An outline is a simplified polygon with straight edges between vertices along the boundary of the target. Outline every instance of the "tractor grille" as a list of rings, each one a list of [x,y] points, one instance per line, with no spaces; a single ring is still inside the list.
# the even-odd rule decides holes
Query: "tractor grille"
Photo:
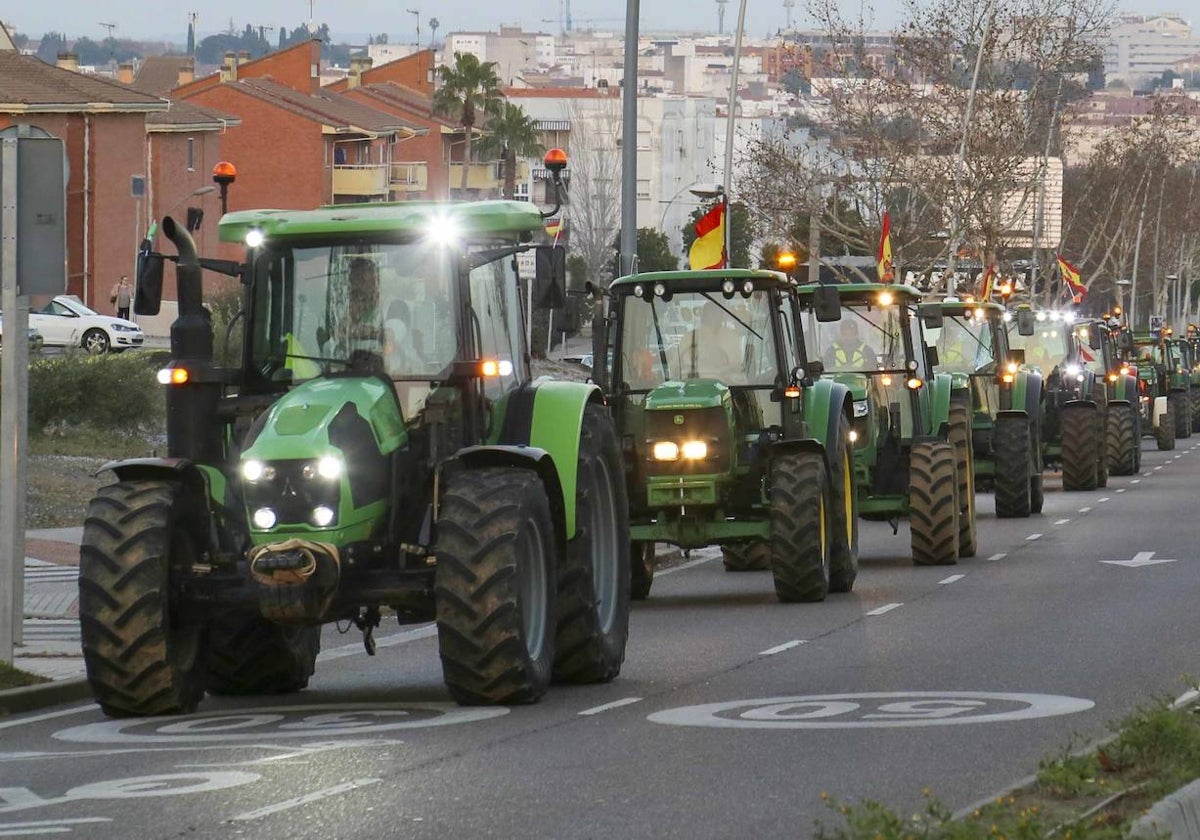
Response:
[[[732,464],[732,443],[727,415],[722,406],[699,409],[666,409],[645,411],[646,441],[642,442],[639,454],[645,463],[647,475],[668,475],[709,474],[730,471]],[[680,445],[689,440],[703,440],[708,446],[708,458],[698,460],[654,461],[652,454],[653,443],[657,441],[673,441]]]
[[[302,474],[303,466],[313,464],[312,459],[278,460],[267,462],[275,471],[273,478],[252,482],[243,482],[244,493],[248,508],[252,511],[267,506],[275,511],[279,525],[308,523],[313,509],[319,505],[328,507],[335,511],[335,519],[330,525],[337,525],[336,513],[339,507],[340,480],[327,480],[319,478],[305,479]]]

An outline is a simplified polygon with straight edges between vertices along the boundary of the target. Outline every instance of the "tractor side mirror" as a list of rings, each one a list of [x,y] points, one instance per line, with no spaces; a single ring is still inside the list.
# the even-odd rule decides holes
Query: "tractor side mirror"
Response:
[[[831,322],[840,320],[842,315],[839,290],[834,286],[820,286],[814,290],[812,298],[814,312],[818,322]]]
[[[927,364],[931,368],[936,369],[939,365],[940,362],[938,352],[936,346],[926,345],[925,348]]]
[[[1016,314],[1018,334],[1022,336],[1031,336],[1035,334],[1036,328],[1036,318],[1034,312],[1028,309],[1020,309]]]
[[[163,286],[164,255],[146,250],[139,252],[135,286],[134,306],[133,311],[138,315],[158,315],[160,311]]]
[[[924,326],[928,329],[941,329],[944,325],[944,314],[940,306],[933,304],[919,304],[917,307],[917,314]]]
[[[1010,348],[1009,353],[1009,361],[1019,366],[1025,365],[1025,350],[1023,349]]]
[[[1102,336],[1098,330],[1093,328],[1094,329],[1089,330],[1088,338],[1089,348],[1097,350],[1103,347]]]
[[[564,306],[566,302],[566,260],[565,247],[558,245],[553,246],[538,246],[535,252],[535,307],[542,309],[555,309]]]

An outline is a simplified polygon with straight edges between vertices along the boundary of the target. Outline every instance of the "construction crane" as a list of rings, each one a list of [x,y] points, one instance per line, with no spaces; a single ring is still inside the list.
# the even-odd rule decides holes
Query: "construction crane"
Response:
[[[107,38],[110,39],[113,37],[113,32],[117,27],[117,23],[104,22],[100,22],[97,24],[104,28],[107,30],[108,34]]]
[[[724,21],[726,8],[725,8],[729,1],[730,0],[716,0],[718,8],[718,34],[723,36],[724,30]]]

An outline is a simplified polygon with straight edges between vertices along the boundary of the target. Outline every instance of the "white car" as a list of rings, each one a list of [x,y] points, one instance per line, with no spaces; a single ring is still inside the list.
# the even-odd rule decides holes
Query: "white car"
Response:
[[[29,324],[41,333],[46,347],[60,347],[80,346],[90,354],[97,355],[112,351],[117,352],[142,346],[145,340],[144,332],[136,323],[113,316],[99,314],[85,305],[75,295],[60,295],[43,307],[29,313]]]

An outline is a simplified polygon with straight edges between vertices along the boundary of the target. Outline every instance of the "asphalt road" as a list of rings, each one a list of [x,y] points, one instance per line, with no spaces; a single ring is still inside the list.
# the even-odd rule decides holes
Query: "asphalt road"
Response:
[[[208,698],[191,718],[108,721],[89,703],[0,720],[0,836],[253,838],[332,837],[812,837],[814,819],[834,820],[820,793],[843,800],[878,799],[903,811],[920,806],[924,786],[952,808],[963,807],[1034,771],[1039,758],[1106,734],[1109,724],[1154,697],[1175,697],[1186,689],[1183,675],[1200,673],[1194,544],[1200,464],[1199,436],[1164,454],[1145,441],[1142,476],[1110,479],[1107,490],[1064,494],[1050,477],[1044,514],[1025,520],[995,520],[990,494],[980,494],[980,555],[953,567],[914,568],[905,557],[907,530],[864,522],[862,567],[854,592],[811,605],[778,605],[767,573],[727,574],[710,551],[656,579],[651,599],[635,607],[625,669],[612,685],[557,688],[536,707],[467,710],[448,703],[429,627],[383,629],[378,657],[365,657],[357,635],[327,628],[322,662],[309,690],[295,696],[246,699]]]

